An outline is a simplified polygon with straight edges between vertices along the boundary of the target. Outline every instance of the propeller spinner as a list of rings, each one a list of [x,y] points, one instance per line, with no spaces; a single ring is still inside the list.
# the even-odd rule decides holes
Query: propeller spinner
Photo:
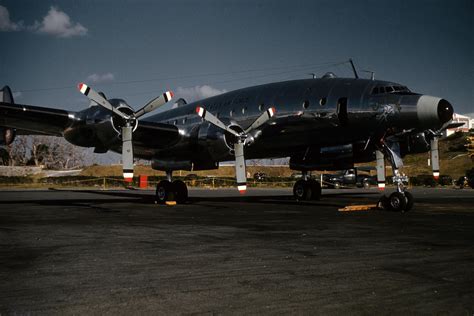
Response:
[[[100,94],[85,84],[81,83],[77,86],[80,92],[99,105],[107,109],[125,120],[125,125],[121,128],[122,144],[123,177],[130,182],[133,178],[133,141],[132,137],[133,131],[133,122],[140,117],[160,107],[171,100],[174,97],[173,92],[169,91],[166,92],[149,102],[139,110],[130,115],[124,113],[112,105]]]

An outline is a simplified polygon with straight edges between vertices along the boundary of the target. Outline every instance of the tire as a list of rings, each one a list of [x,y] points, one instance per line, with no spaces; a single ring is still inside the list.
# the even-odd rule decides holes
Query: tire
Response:
[[[406,191],[404,193],[406,201],[406,204],[405,211],[410,211],[412,208],[414,204],[414,200],[413,196],[410,192]]]
[[[297,181],[296,182],[293,188],[293,193],[295,198],[299,201],[304,201],[311,200],[312,193],[311,190],[311,186],[309,185],[309,181],[306,181],[302,179],[301,179]]]
[[[173,186],[175,195],[175,199],[177,203],[181,204],[186,202],[188,198],[188,190],[186,185],[183,181],[179,180],[175,180],[174,182],[173,180]]]
[[[371,186],[369,181],[368,180],[364,180],[362,183],[363,188],[366,189],[370,189],[370,185]]]
[[[156,202],[162,204],[174,198],[173,186],[172,183],[167,180],[161,180],[157,185],[156,190],[156,194],[155,196]]]
[[[340,189],[341,187],[341,183],[337,181],[333,183],[333,188],[336,189]]]
[[[394,192],[389,196],[388,200],[388,204],[389,208],[391,211],[400,212],[405,211],[407,204],[407,200],[404,194],[399,192]]]
[[[309,179],[309,184],[311,188],[311,200],[315,200],[317,201],[321,199],[322,190],[320,182],[313,179]]]

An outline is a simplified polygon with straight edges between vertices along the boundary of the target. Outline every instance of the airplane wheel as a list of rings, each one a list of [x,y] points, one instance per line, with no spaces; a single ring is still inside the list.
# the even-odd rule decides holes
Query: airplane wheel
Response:
[[[306,181],[301,179],[297,181],[296,182],[293,188],[293,192],[295,197],[298,201],[311,200],[312,195],[311,188],[309,181]]]
[[[172,183],[167,180],[162,180],[157,184],[156,191],[156,202],[160,203],[164,203],[167,201],[174,199],[174,196],[173,187]]]
[[[183,181],[179,180],[174,180],[173,183],[174,191],[176,195],[175,198],[176,198],[176,202],[181,204],[186,202],[188,197],[188,190],[186,185]]]
[[[407,200],[404,194],[399,192],[394,192],[389,196],[388,201],[389,210],[398,212],[405,211],[407,204]]]
[[[406,201],[406,204],[405,211],[410,211],[412,208],[414,204],[414,200],[413,196],[410,192],[406,191],[404,193]]]
[[[322,191],[320,182],[313,179],[310,179],[309,182],[311,189],[311,200],[320,200]]]

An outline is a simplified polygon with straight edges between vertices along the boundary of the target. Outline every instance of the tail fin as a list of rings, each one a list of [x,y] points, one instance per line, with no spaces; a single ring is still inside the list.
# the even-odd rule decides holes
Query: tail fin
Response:
[[[4,86],[0,92],[0,102],[11,103],[9,104],[14,104],[14,100],[12,92],[9,86]]]

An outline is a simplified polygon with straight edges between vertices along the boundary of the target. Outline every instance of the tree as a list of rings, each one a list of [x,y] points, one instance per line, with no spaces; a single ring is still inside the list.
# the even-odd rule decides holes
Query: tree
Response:
[[[21,166],[28,165],[43,166],[50,169],[71,169],[83,166],[88,152],[85,150],[69,143],[63,138],[51,136],[27,135],[21,135],[16,137],[15,141],[7,147],[9,161],[9,165],[14,166]]]

